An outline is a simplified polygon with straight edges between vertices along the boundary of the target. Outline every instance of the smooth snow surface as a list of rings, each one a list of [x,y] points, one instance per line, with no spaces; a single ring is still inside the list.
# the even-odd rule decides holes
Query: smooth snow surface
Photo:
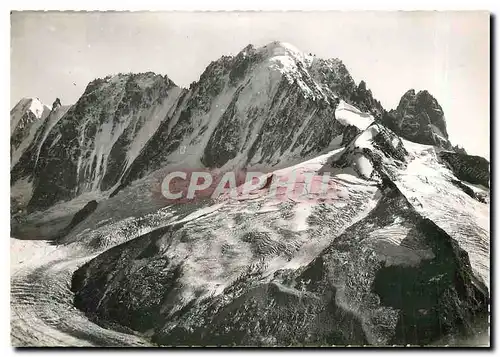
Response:
[[[361,130],[365,130],[374,120],[373,116],[369,114],[361,112],[360,110],[342,100],[341,100],[335,112],[335,116],[338,121],[345,125],[352,125],[357,127]]]

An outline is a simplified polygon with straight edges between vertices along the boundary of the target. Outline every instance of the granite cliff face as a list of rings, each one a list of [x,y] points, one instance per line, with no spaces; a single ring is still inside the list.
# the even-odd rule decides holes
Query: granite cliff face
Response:
[[[430,93],[425,90],[416,93],[414,89],[411,89],[403,95],[397,108],[385,113],[382,119],[384,124],[401,136],[409,140],[423,144],[437,146],[451,150],[452,148],[448,140],[448,134],[446,128],[446,123],[443,111],[441,107],[437,101]]]
[[[26,158],[13,168],[13,182],[26,177],[33,185],[32,196],[27,207],[29,211],[43,210],[62,200],[68,200],[88,191],[106,191],[114,186],[162,120],[166,117],[181,90],[167,78],[149,73],[134,75],[119,75],[91,82],[78,102],[63,113],[57,102],[54,105],[53,116],[49,116],[44,130],[40,134]]]
[[[303,53],[287,43],[274,42],[259,48],[249,45],[235,56],[224,56],[210,64],[190,88],[179,88],[167,77],[151,73],[114,75],[91,82],[76,104],[69,106],[56,99],[51,110],[36,100],[22,100],[11,112],[11,209],[14,236],[54,239],[55,253],[15,275],[14,308],[28,320],[16,319],[12,328],[17,337],[38,344],[40,330],[62,342],[63,336],[101,346],[143,339],[158,345],[357,345],[428,344],[477,334],[477,321],[487,325],[489,302],[489,162],[451,146],[442,109],[428,91],[407,91],[396,109],[387,113],[363,80],[357,85],[340,59],[322,59]],[[258,170],[267,174],[265,183],[249,197],[205,198],[183,204],[166,204],[159,190],[164,173],[173,168],[184,170]],[[326,179],[326,193],[304,191],[298,196],[276,196],[268,181],[294,175]],[[42,286],[58,297],[57,304],[36,294],[43,294]],[[38,332],[25,331],[36,317]]]
[[[310,157],[335,144],[335,139],[341,139],[346,123],[336,119],[336,109],[340,101],[350,102],[357,88],[343,63],[336,59],[325,60],[303,54],[291,45],[274,42],[261,48],[247,47],[234,57],[224,57],[210,64],[197,82],[193,83],[183,97],[170,120],[164,122],[132,165],[128,174],[122,182],[126,185],[150,172],[167,165],[178,164],[188,167],[228,168],[284,165],[294,160]],[[365,106],[372,108],[369,100]]]

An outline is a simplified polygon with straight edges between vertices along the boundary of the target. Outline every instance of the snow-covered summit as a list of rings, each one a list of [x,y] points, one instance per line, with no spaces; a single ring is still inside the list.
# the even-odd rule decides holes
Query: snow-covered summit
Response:
[[[303,52],[293,45],[289,43],[278,41],[274,41],[266,45],[256,49],[257,53],[258,53],[267,59],[278,61],[280,60],[282,61],[285,59],[282,57],[288,57],[292,58],[301,62],[308,67],[312,63],[313,57],[312,55],[308,55]]]
[[[310,54],[307,54],[290,43],[279,41],[274,41],[266,45],[257,48],[250,44],[240,51],[235,59],[252,57],[261,61],[262,68],[272,70],[276,70],[282,73],[291,72],[297,72],[300,67],[304,69],[310,68],[314,60],[314,56]]]
[[[18,115],[25,115],[28,111],[32,113],[37,119],[41,119],[50,109],[47,105],[43,104],[39,98],[35,97],[24,97],[12,108],[11,113],[11,119],[15,119],[18,117],[13,117],[13,115],[17,116]]]
[[[42,118],[42,116],[47,113],[46,112],[48,109],[50,112],[50,108],[47,105],[43,104],[41,100],[37,97],[33,97],[29,98],[24,98],[28,103],[29,101],[29,106],[28,110],[30,110],[38,119]]]

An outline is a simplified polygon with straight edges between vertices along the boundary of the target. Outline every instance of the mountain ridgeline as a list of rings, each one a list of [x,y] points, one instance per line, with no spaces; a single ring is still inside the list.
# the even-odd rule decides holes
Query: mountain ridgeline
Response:
[[[257,49],[250,45],[234,57],[224,56],[210,64],[197,81],[187,89],[180,88],[167,77],[151,73],[133,74],[121,74],[92,81],[75,105],[61,107],[57,100],[49,114],[36,120],[26,119],[12,123],[17,132],[12,136],[12,149],[18,148],[31,124],[32,137],[28,138],[11,170],[11,185],[23,180],[30,184],[31,192],[24,197],[29,212],[46,209],[60,201],[66,201],[86,192],[111,192],[168,165],[183,165],[187,167],[246,167],[260,165],[273,166],[290,160],[310,157],[322,151],[344,132],[347,126],[336,119],[335,111],[338,103],[343,101],[373,115],[373,119],[381,119],[385,111],[362,80],[357,86],[344,65],[339,59],[325,60],[301,53],[292,46],[277,42]],[[22,116],[35,118],[21,103],[11,111],[11,117]]]

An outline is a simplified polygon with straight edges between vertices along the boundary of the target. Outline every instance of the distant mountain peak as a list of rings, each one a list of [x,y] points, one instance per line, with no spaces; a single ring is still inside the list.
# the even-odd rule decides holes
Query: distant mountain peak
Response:
[[[40,99],[36,97],[27,97],[21,99],[10,112],[11,154],[11,167],[16,163],[35,135],[36,131],[50,112],[50,108],[42,103]]]
[[[24,97],[15,105],[12,111],[18,111],[24,114],[29,111],[38,119],[42,118],[43,114],[47,110],[48,106],[44,105],[41,100],[37,97]]]

